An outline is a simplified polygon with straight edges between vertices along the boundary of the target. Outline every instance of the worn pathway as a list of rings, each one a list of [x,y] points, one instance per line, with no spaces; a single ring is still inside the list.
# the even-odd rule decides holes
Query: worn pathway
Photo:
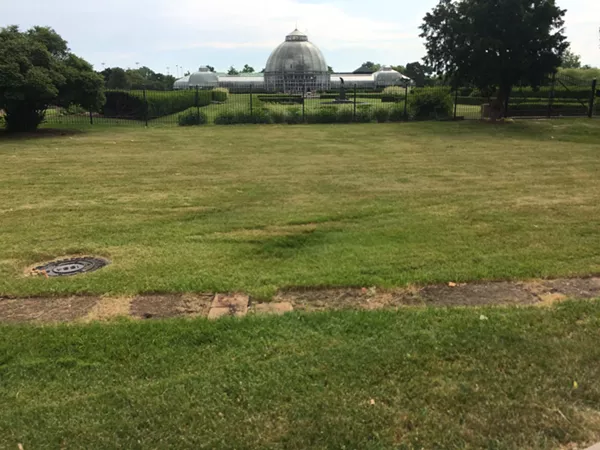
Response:
[[[279,292],[270,302],[258,302],[244,294],[190,294],[142,295],[133,297],[85,296],[29,298],[0,298],[0,322],[66,322],[71,321],[86,322],[126,316],[138,319],[149,319],[175,317],[194,317],[201,316],[216,319],[226,316],[240,317],[249,314],[283,314],[294,310],[311,311],[338,309],[395,309],[403,307],[431,307],[531,305],[544,306],[568,299],[583,299],[600,298],[600,277],[507,282],[453,283],[385,290],[374,288],[298,289]]]

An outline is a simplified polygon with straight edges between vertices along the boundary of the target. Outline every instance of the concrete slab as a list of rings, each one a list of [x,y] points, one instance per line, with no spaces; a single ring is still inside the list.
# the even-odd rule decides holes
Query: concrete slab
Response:
[[[213,300],[211,307],[214,308],[221,308],[225,307],[230,308],[235,308],[236,310],[240,310],[247,309],[249,301],[249,297],[247,295],[239,294],[228,295],[226,294],[216,294]]]

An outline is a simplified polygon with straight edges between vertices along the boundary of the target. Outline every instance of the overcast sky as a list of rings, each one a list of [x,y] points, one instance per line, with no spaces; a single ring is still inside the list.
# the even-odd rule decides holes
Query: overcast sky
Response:
[[[136,67],[137,62],[156,71],[176,74],[177,66],[193,71],[200,65],[211,65],[222,71],[233,65],[239,68],[247,63],[259,71],[263,68],[270,53],[297,24],[323,52],[328,63],[337,71],[352,71],[366,60],[395,65],[420,60],[425,52],[418,28],[425,13],[432,9],[438,0],[395,1],[387,0],[109,0],[84,1],[80,0],[0,0],[0,26],[16,24],[24,29],[34,25],[50,25],[68,41],[72,50],[101,70],[103,66]],[[600,67],[599,33],[600,21],[600,0],[557,0],[560,6],[567,9],[566,31],[574,51],[582,56],[582,63]]]

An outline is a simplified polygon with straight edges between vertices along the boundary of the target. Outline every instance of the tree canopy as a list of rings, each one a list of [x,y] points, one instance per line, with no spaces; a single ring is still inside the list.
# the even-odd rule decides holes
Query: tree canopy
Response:
[[[568,47],[563,31],[565,10],[560,9],[553,0],[440,0],[437,6],[425,16],[421,35],[426,41],[427,54],[424,60],[434,71],[450,80],[453,86],[469,84],[484,90],[496,92],[500,108],[507,103],[512,86],[522,82],[535,87],[544,82],[560,65],[563,54]]]
[[[44,119],[46,110],[52,105],[66,107],[73,104],[77,104],[89,110],[97,110],[104,101],[102,77],[94,71],[89,63],[70,52],[66,42],[53,29],[45,27],[35,27],[22,33],[16,25],[0,29],[0,109],[4,110],[7,129],[11,131],[34,131]]]
[[[562,56],[562,60],[561,67],[565,69],[578,69],[582,67],[581,61],[581,57],[569,50],[566,50]]]
[[[418,62],[407,63],[405,70],[402,72],[414,82],[416,86],[421,87],[433,85],[433,81],[431,77],[433,70],[432,68]]]
[[[242,73],[246,73],[244,74],[250,73],[254,73],[255,71],[255,69],[247,64],[245,64],[241,72]]]
[[[227,74],[230,75],[239,75],[239,71],[232,66],[231,66],[228,71]]]
[[[360,74],[363,73],[367,74],[368,73],[372,73],[376,72],[381,68],[381,64],[378,64],[371,61],[368,61],[364,63],[356,70],[352,73]]]

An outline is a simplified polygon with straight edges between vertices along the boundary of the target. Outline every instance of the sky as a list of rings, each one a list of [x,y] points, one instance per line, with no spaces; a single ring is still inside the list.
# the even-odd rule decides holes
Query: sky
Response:
[[[108,0],[91,1],[70,0],[0,0],[0,26],[19,25],[23,30],[35,25],[51,26],[66,40],[74,53],[92,63],[97,70],[114,66],[135,68],[138,64],[159,72],[181,75],[185,71],[193,71],[203,65],[210,65],[223,72],[233,65],[238,69],[247,63],[258,71],[262,70],[270,53],[296,27],[309,35],[309,39],[321,49],[329,65],[339,72],[356,70],[366,60],[395,66],[421,60],[425,52],[419,29],[423,16],[435,6],[438,0],[402,1],[380,0]],[[560,7],[566,9],[566,33],[574,52],[581,55],[584,64],[600,67],[600,0],[557,0]]]

